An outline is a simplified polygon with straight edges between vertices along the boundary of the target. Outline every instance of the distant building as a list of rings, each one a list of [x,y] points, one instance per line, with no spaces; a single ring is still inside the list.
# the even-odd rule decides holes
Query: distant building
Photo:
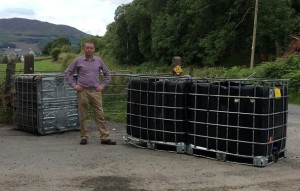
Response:
[[[30,48],[7,48],[3,53],[4,56],[8,56],[6,57],[10,60],[14,59],[15,60],[21,60],[19,61],[24,62],[24,59],[25,55],[30,54],[34,55],[34,57],[36,57],[36,53]]]

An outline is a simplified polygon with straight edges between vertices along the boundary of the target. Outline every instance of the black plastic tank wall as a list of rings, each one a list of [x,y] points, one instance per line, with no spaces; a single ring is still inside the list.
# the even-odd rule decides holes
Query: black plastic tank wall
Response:
[[[163,81],[158,81],[153,84],[155,86],[150,86],[150,92],[154,94],[154,104],[149,106],[150,109],[149,116],[153,120],[149,124],[149,139],[152,140],[166,142],[176,142],[174,143],[182,142],[186,142],[186,81],[168,80],[161,80]]]
[[[127,119],[126,128],[127,134],[139,139],[148,140],[148,125],[147,123],[148,119],[147,112],[148,100],[150,103],[151,99],[149,97],[149,93],[148,91],[149,87],[153,82],[152,80],[142,79],[131,79],[128,85],[127,107]]]
[[[139,139],[159,142],[164,143],[171,143],[186,142],[186,81],[172,79],[148,78],[132,79],[128,86],[127,121],[126,128],[127,134]]]
[[[271,81],[260,83],[260,80],[254,82],[245,80],[218,81],[214,80],[203,81],[199,80],[193,82],[189,89],[188,104],[188,143],[203,150],[220,151],[230,154],[240,156],[269,156],[276,152],[280,152],[285,149],[286,139],[287,117],[287,100],[288,94],[286,85],[275,85],[275,82]]]
[[[33,76],[29,75],[28,76],[24,76],[15,78],[14,81],[15,88],[14,99],[14,121],[16,129],[20,129],[26,131],[36,134],[38,134],[38,130],[37,126],[38,122],[37,116],[38,114],[37,105],[38,105],[37,100],[37,87],[34,82]]]

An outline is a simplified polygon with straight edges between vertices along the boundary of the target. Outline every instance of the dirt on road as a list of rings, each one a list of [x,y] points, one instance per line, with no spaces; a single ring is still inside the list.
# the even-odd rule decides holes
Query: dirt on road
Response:
[[[119,143],[114,146],[100,144],[99,136],[96,128],[92,128],[88,145],[80,145],[79,132],[75,131],[43,136],[32,135],[26,132],[15,130],[10,126],[0,126],[0,191],[98,191],[102,190],[119,191],[156,190],[154,191],[173,190],[238,191],[276,191],[280,190],[289,191],[300,190],[300,112],[289,114],[287,146],[287,157],[277,162],[264,167],[257,167],[220,161],[171,152],[146,149],[140,148],[127,143],[123,139],[125,132],[125,124],[115,123],[107,123],[113,139]]]

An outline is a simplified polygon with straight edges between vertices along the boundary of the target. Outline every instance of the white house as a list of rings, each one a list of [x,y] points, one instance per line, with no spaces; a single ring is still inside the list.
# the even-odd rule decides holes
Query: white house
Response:
[[[24,62],[24,59],[25,55],[30,54],[34,55],[34,59],[36,57],[36,53],[30,48],[7,48],[3,53],[3,55],[8,57],[8,59],[12,59],[19,60],[23,62]]]

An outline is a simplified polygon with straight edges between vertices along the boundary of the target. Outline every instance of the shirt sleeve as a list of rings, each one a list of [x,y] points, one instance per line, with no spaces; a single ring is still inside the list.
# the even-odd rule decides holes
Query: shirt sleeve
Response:
[[[76,58],[68,67],[65,71],[64,73],[65,79],[68,85],[74,88],[76,84],[75,80],[74,82],[73,74],[75,74],[76,73],[78,60]]]
[[[103,84],[106,86],[109,84],[111,76],[111,74],[109,70],[105,64],[102,59],[100,59],[102,64],[102,68],[101,69],[104,77],[102,85]]]

